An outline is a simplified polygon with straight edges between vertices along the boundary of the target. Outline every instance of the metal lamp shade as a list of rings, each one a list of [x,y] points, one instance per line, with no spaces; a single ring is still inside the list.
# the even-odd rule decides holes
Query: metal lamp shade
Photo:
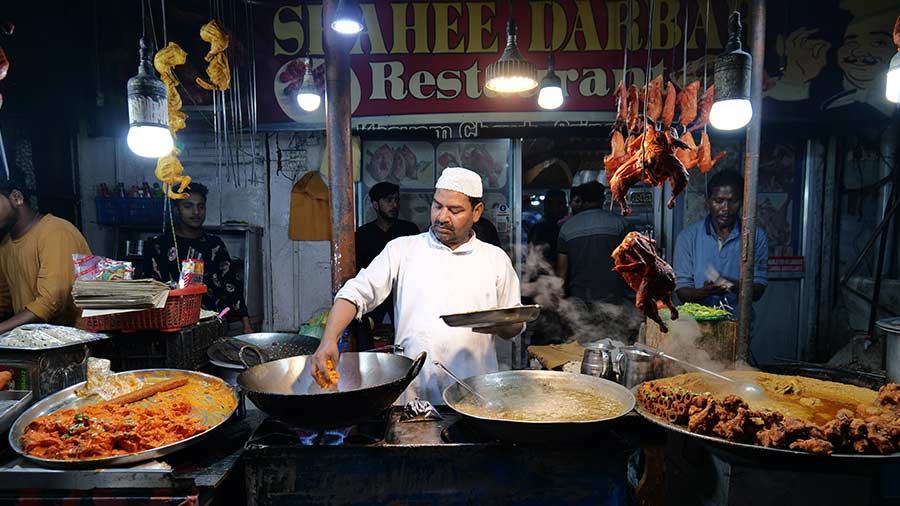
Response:
[[[150,63],[149,52],[143,37],[140,42],[140,62],[137,75],[129,79],[127,83],[127,97],[130,126],[147,126],[168,128],[167,90],[161,79],[157,78]]]
[[[715,86],[714,95],[714,101],[719,101],[740,99],[749,100],[751,83],[751,55],[740,49],[731,52],[725,53],[717,57],[715,64],[714,79]]]
[[[491,64],[485,69],[485,87],[492,91],[500,93],[518,93],[532,90],[538,86],[538,72],[536,66],[524,58],[519,51],[517,45],[516,26],[514,20],[509,20],[507,27],[508,41],[503,53],[498,61]]]

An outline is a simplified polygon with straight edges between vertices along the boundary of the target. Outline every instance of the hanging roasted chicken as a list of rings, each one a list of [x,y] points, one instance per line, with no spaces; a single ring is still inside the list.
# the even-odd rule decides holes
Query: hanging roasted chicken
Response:
[[[231,76],[229,64],[224,52],[229,47],[229,36],[216,20],[212,20],[201,27],[200,35],[203,40],[210,44],[210,50],[204,59],[209,63],[207,70],[209,81],[196,77],[196,83],[204,89],[212,91],[223,91],[229,89]]]
[[[10,63],[3,48],[0,46],[0,81],[4,80],[7,76],[10,67]],[[0,20],[0,29],[6,36],[12,35],[15,29],[15,25],[7,21]],[[0,108],[3,104],[3,95],[0,93]]]
[[[619,273],[636,294],[635,307],[660,326],[662,332],[669,331],[658,313],[658,301],[670,309],[672,321],[680,316],[671,298],[676,285],[676,275],[670,266],[656,254],[655,241],[637,232],[630,232],[611,255],[614,261],[613,270]]]
[[[154,65],[167,89],[168,123],[170,132],[174,135],[186,126],[187,115],[181,111],[182,100],[177,88],[180,83],[174,72],[174,67],[185,63],[187,54],[177,43],[169,42],[167,46],[157,52],[154,58]]]

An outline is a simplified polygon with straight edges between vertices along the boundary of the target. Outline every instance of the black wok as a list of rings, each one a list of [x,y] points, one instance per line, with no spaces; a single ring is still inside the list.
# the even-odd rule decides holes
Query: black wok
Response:
[[[443,390],[443,399],[446,404],[480,429],[500,440],[530,443],[582,441],[609,428],[610,423],[632,411],[636,400],[628,389],[611,381],[592,376],[553,371],[518,370],[487,374],[465,379],[466,384],[488,399],[502,401],[509,392],[517,391],[519,397],[527,400],[531,391],[535,399],[541,398],[537,391],[555,388],[599,392],[619,402],[623,407],[615,417],[570,421],[522,421],[497,417],[480,416],[466,411],[461,401],[469,394],[455,382]]]
[[[320,429],[343,427],[353,425],[372,417],[389,407],[402,393],[419,373],[426,359],[426,353],[420,353],[415,360],[399,355],[384,353],[367,352],[357,353],[349,352],[341,354],[337,369],[340,375],[336,390],[326,390],[319,387],[310,374],[312,363],[309,356],[297,356],[257,365],[241,373],[237,380],[238,386],[257,407],[268,414],[285,422],[307,428]]]

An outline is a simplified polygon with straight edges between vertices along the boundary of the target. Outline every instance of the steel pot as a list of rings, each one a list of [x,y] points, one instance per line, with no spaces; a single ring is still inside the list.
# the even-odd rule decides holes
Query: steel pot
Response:
[[[900,318],[889,318],[876,321],[877,326],[886,333],[886,367],[887,377],[890,382],[900,382]]]

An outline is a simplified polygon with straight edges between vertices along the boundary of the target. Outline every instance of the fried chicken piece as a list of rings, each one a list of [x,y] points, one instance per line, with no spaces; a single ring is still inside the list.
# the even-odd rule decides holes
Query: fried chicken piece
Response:
[[[758,431],[756,435],[756,438],[759,444],[765,447],[774,448],[783,448],[787,439],[787,434],[782,424],[777,424],[769,427],[769,428]]]
[[[607,181],[609,182],[617,169],[628,160],[629,156],[626,151],[625,140],[621,133],[617,130],[614,130],[611,139],[611,154],[604,156],[604,166],[606,170]]]
[[[666,84],[666,88],[665,99],[662,112],[662,120],[664,128],[669,128],[673,122],[677,95],[674,84],[669,80]]]
[[[170,83],[177,86],[179,82],[172,70],[175,66],[183,65],[186,61],[186,53],[176,42],[169,42],[166,47],[159,50],[154,57],[154,67],[159,73],[161,78],[167,85]]]
[[[626,197],[629,189],[647,176],[646,161],[652,159],[655,155],[653,150],[658,149],[655,145],[656,132],[651,124],[646,132],[630,140],[626,145],[626,153],[632,153],[626,161],[618,167],[609,179],[610,191],[622,210],[622,215],[627,216],[630,212]],[[647,180],[648,184],[656,184],[651,180]],[[643,142],[643,149],[639,147]]]
[[[155,175],[163,184],[163,188],[170,199],[178,200],[187,198],[189,195],[184,192],[190,183],[191,177],[183,174],[184,168],[178,159],[177,150],[167,155],[159,158],[155,171]],[[178,185],[178,190],[173,190],[176,184]]]
[[[710,433],[719,421],[715,414],[715,410],[717,403],[715,400],[710,399],[702,409],[691,415],[690,415],[687,427],[690,432],[702,434],[706,434]]]
[[[710,111],[714,102],[714,89],[715,85],[711,85],[704,93],[700,101],[697,120],[689,129],[688,131],[694,131],[702,128],[708,124]]]
[[[640,310],[649,318],[658,324],[662,332],[667,332],[667,328],[658,314],[657,301],[662,302],[670,311],[672,320],[678,319],[678,311],[671,299],[672,292],[675,288],[675,274],[671,267],[656,254],[655,241],[635,231],[628,233],[623,241],[613,252],[611,256],[615,263],[613,270],[622,274],[623,278],[636,293],[635,307]]]
[[[727,152],[720,152],[714,157],[711,156],[711,145],[709,137],[706,131],[703,131],[701,137],[701,142],[698,148],[698,165],[701,173],[708,173],[717,162],[727,154]],[[688,131],[687,135],[692,136]]]
[[[646,103],[647,110],[646,114],[648,119],[653,122],[655,122],[659,119],[662,112],[663,105],[662,100],[662,89],[663,79],[662,75],[660,75],[650,81],[647,88],[647,105]]]
[[[900,385],[893,383],[888,383],[879,390],[877,401],[883,406],[893,406],[900,407]]]
[[[809,439],[803,439],[792,442],[789,446],[790,449],[795,450],[803,451],[819,455],[829,456],[833,453],[834,449],[833,445],[829,442],[825,440],[816,438],[811,438]]]
[[[689,132],[685,132],[681,137],[681,139],[687,146],[687,148],[680,148],[676,150],[676,156],[683,164],[686,170],[688,170],[698,165],[699,161],[699,152],[698,147],[694,141],[693,134]]]
[[[316,382],[321,388],[326,389],[336,385],[340,377],[340,373],[336,370],[334,362],[329,359],[326,362],[327,371],[323,373],[323,372],[317,369],[314,373],[314,378]]]
[[[5,52],[1,46],[0,49],[0,81],[6,78],[8,74],[10,63],[7,57]]]
[[[697,116],[697,99],[701,82],[697,80],[690,83],[678,93],[677,100],[680,111],[679,123],[685,128],[692,123]]]
[[[895,452],[895,446],[889,437],[889,433],[880,426],[880,424],[871,422],[866,422],[867,432],[867,439],[874,450],[880,454],[887,454]]]
[[[674,128],[671,128],[658,138],[659,149],[651,171],[654,175],[658,185],[662,185],[668,179],[672,185],[672,192],[666,207],[673,209],[678,195],[686,189],[689,181],[689,176],[685,167],[677,156],[677,149],[685,149],[689,146],[679,139]]]
[[[229,46],[229,36],[221,26],[217,20],[213,19],[201,27],[200,34],[201,39],[210,44],[210,50],[204,58],[206,62],[210,62],[214,59],[216,55],[223,53]]]
[[[728,395],[723,399],[722,404],[725,408],[733,411],[737,411],[742,408],[746,410],[746,409],[750,409],[748,405],[743,399],[738,396],[734,395]]]

